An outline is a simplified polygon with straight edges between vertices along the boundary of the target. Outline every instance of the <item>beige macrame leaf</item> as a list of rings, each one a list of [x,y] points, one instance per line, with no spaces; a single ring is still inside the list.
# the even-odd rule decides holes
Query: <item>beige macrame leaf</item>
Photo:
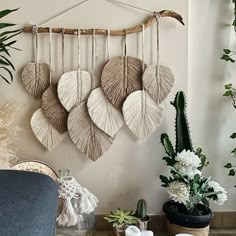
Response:
[[[67,111],[69,111],[79,102],[86,100],[91,91],[91,75],[89,72],[85,71],[80,71],[80,78],[77,82],[77,71],[72,71],[64,74],[62,76],[58,83],[58,96],[61,103]]]
[[[162,103],[166,98],[169,94],[174,86],[175,78],[170,68],[161,65],[159,68],[160,78],[160,80],[158,80],[158,68],[156,65],[152,65],[147,67],[143,75],[143,84],[145,89],[158,104]]]
[[[69,115],[68,120],[68,132],[73,142],[81,152],[85,154],[87,157],[93,161],[95,161],[105,153],[111,146],[113,142],[113,139],[97,127],[92,121],[89,116],[87,108],[86,102],[83,102],[72,110]]]
[[[36,98],[41,98],[41,97],[45,90],[49,87],[50,77],[50,68],[48,64],[44,63],[28,63],[23,70],[22,74],[22,78],[23,84],[24,84],[26,89],[29,93],[31,95],[35,97]]]
[[[164,107],[161,105],[157,105],[156,103],[146,91],[136,91],[127,97],[126,101],[124,102],[123,109],[122,108],[123,112],[124,119],[127,125],[130,129],[139,139],[143,140],[149,136],[161,125],[164,115]]]
[[[123,103],[127,96],[133,92],[142,89],[142,61],[139,59],[131,57],[116,57],[109,60],[105,66],[102,72],[101,85],[104,92],[107,97],[111,102],[115,106],[121,110]]]
[[[42,109],[38,109],[33,115],[31,119],[31,127],[36,137],[42,145],[48,149],[50,151],[51,151],[66,137],[66,133],[62,134],[55,129],[50,123],[45,116]]]
[[[104,131],[107,134],[112,137],[114,137],[121,127],[123,126],[124,122],[122,115],[117,109],[113,106],[105,95],[101,87],[98,88],[94,90],[93,90],[89,96],[87,103],[88,110],[90,117],[97,127]]]
[[[46,117],[53,126],[61,133],[65,133],[67,130],[67,123],[68,113],[65,108],[61,104],[57,95],[57,84],[53,85],[51,85],[44,93],[42,97],[42,108],[44,113]]]

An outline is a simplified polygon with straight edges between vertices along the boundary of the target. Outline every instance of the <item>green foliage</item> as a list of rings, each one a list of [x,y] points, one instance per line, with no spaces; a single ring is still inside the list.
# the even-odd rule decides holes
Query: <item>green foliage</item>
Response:
[[[122,228],[124,226],[129,225],[133,225],[138,223],[138,218],[134,216],[133,215],[133,211],[123,210],[119,208],[117,210],[113,211],[108,215],[105,217],[103,218],[109,222],[107,223],[112,223],[113,227],[116,228]]]
[[[201,164],[199,168],[198,168],[200,171],[207,166],[208,166],[209,162],[207,157],[202,153],[202,149],[200,148],[198,148],[195,153],[200,159],[201,160]]]
[[[21,30],[8,30],[4,31],[2,30],[16,25],[11,23],[6,23],[0,22],[0,77],[5,81],[10,84],[13,80],[13,75],[11,70],[15,70],[15,68],[9,58],[11,56],[10,54],[10,50],[14,49],[15,50],[19,50],[13,46],[16,42],[16,40],[14,40],[15,36],[16,36],[22,32]],[[17,11],[19,9],[12,9],[14,10],[7,9],[6,10],[0,11],[0,19],[3,18],[13,12]]]
[[[176,111],[176,152],[180,153],[184,150],[186,150],[193,151],[192,142],[191,143],[190,133],[187,120],[187,116],[185,112],[186,108],[186,104],[184,92],[181,91],[176,94],[176,96],[174,102],[170,103],[175,107]]]
[[[231,49],[223,49],[223,53],[224,52],[222,57],[220,58],[223,60],[227,62],[235,63],[235,59],[234,58],[236,54],[236,52],[234,51],[229,50]]]
[[[169,156],[174,158],[176,154],[175,153],[173,146],[167,134],[165,133],[164,132],[161,136],[161,142],[164,147],[165,150],[167,155],[169,155]]]
[[[137,208],[135,214],[135,216],[141,220],[141,221],[145,221],[149,220],[149,216],[147,214],[147,208],[146,201],[144,199],[140,199],[137,203]]]

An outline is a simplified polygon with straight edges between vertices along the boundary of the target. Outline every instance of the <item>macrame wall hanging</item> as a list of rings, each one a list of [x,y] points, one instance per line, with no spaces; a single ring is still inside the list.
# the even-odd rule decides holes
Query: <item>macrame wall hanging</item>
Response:
[[[160,32],[159,25],[160,18],[167,17],[172,17],[184,24],[181,15],[174,12],[166,10],[156,13],[151,12],[116,0],[109,0],[109,1],[138,9],[153,14],[144,23],[134,27],[123,30],[91,29],[74,29],[27,26],[22,29],[27,33],[33,33],[35,37],[35,62],[27,65],[24,69],[22,75],[22,80],[28,92],[33,96],[37,98],[42,98],[42,107],[33,114],[31,121],[31,126],[34,133],[38,140],[50,151],[54,149],[65,137],[68,130],[69,136],[78,149],[92,161],[98,160],[111,146],[118,131],[125,123],[138,139],[143,140],[152,134],[160,125],[163,119],[164,113],[164,108],[162,104],[170,92],[174,84],[175,77],[169,68],[159,64],[159,36]],[[144,41],[145,37],[144,33],[147,28],[153,26],[157,21],[157,65],[146,66],[144,61],[145,45]],[[62,43],[63,73],[58,83],[54,83],[52,72],[52,33],[57,34],[62,34]],[[77,67],[74,71],[64,72],[64,34],[76,35],[78,43],[77,60]],[[103,35],[107,37],[107,44],[108,60],[105,64],[101,75],[101,79],[95,75],[95,36]],[[92,67],[91,72],[81,69],[81,35],[92,35]],[[129,34],[142,32],[142,59],[131,57],[127,55],[127,37]],[[38,37],[40,33],[49,33],[50,39],[50,66],[44,63],[38,63]],[[110,58],[110,37],[119,36],[124,38],[124,49],[123,56]],[[90,0],[86,0],[73,7],[41,23],[40,25],[44,24],[89,1]],[[96,88],[96,84],[102,85]]]

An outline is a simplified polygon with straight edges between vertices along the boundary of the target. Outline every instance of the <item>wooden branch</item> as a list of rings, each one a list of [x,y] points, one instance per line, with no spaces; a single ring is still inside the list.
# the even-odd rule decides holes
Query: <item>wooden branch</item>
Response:
[[[173,11],[168,10],[164,10],[158,13],[163,17],[170,17],[174,18],[184,25],[183,19],[182,16],[177,13]],[[140,24],[136,26],[131,28],[127,28],[127,34],[137,33],[142,31],[142,24]],[[156,21],[156,17],[154,15],[150,17],[144,22],[145,28],[146,29],[152,26]],[[121,30],[111,30],[110,33],[111,36],[124,36],[125,34],[125,29]],[[65,34],[74,35],[78,34],[77,33],[78,29],[65,29]],[[107,35],[107,29],[96,29],[95,34],[98,35]],[[81,29],[81,35],[92,35],[92,29]],[[38,27],[38,33],[48,33],[49,31],[49,27]],[[23,32],[28,33],[32,33],[33,31],[33,26],[26,26],[23,28]],[[52,32],[55,33],[62,33],[62,28],[52,28]]]

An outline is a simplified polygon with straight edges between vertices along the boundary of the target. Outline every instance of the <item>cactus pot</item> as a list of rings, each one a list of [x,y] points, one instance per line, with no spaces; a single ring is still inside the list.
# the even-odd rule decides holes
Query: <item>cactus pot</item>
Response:
[[[149,229],[148,228],[148,223],[149,223],[151,219],[150,216],[147,216],[147,219],[143,221],[141,220],[139,220],[138,225],[138,227],[141,231]]]
[[[163,210],[166,215],[167,221],[168,235],[173,236],[171,235],[175,235],[179,233],[190,233],[196,236],[207,236],[209,233],[209,226],[211,221],[213,217],[213,213],[210,208],[204,205],[200,204],[198,204],[192,215],[187,214],[185,207],[181,204],[176,203],[172,201],[171,201],[164,203]]]

